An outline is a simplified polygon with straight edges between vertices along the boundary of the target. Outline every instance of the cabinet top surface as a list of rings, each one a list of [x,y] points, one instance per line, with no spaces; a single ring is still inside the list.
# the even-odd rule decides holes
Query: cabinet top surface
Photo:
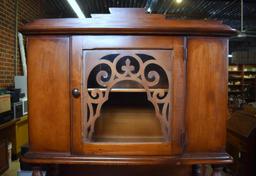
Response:
[[[179,20],[167,19],[164,15],[156,14],[149,14],[145,13],[143,8],[110,8],[110,14],[96,14],[92,15],[92,18],[80,19],[76,18],[56,19],[39,19],[25,25],[20,29],[24,34],[156,34],[179,35],[192,35],[215,36],[229,36],[236,35],[237,31],[219,21],[201,20]]]

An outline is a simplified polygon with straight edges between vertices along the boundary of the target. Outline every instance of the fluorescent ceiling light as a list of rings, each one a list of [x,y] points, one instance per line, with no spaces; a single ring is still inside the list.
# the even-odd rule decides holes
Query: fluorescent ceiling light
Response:
[[[183,0],[176,0],[176,3],[180,4]]]
[[[67,1],[72,8],[74,12],[75,12],[78,17],[78,18],[85,19],[86,18],[80,8],[76,1],[77,0],[67,0]]]

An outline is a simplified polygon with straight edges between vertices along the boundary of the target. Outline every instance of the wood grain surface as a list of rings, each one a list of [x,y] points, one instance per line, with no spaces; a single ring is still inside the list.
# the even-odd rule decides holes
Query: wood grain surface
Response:
[[[27,51],[28,49],[28,103],[29,107],[28,111],[29,117],[29,136],[30,150],[35,151],[70,152],[70,120],[69,85],[69,38],[64,36],[44,36],[42,37],[30,37],[28,40]]]

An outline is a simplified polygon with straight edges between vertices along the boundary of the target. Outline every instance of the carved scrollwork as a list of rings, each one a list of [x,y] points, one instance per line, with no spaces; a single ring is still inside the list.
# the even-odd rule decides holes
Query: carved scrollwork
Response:
[[[166,140],[169,140],[170,132],[170,117],[171,99],[171,91],[169,87],[165,89],[158,89],[157,86],[161,81],[162,77],[165,76],[169,85],[170,78],[171,74],[166,71],[165,65],[160,65],[154,57],[144,54],[133,54],[128,56],[124,56],[120,54],[112,54],[109,60],[107,56],[102,57],[95,62],[95,66],[90,70],[87,70],[89,74],[85,77],[84,104],[87,118],[86,118],[84,126],[84,137],[86,141],[90,141],[94,132],[94,126],[97,119],[100,115],[101,107],[108,99],[109,94],[114,85],[122,81],[134,81],[142,85],[146,91],[147,95],[147,99],[153,104],[155,111],[156,116],[160,122],[162,131],[164,136]],[[98,88],[88,89],[88,80],[91,74],[95,74],[95,80]],[[99,70],[93,71],[93,69],[100,66],[101,66]],[[163,71],[160,74],[158,67]],[[147,55],[147,58],[142,58]]]
[[[103,78],[107,78],[108,76],[108,72],[104,70],[101,71],[99,71],[96,76],[97,83],[102,86],[105,87],[106,87],[106,84],[105,83],[109,81],[104,81]]]
[[[159,83],[160,77],[159,73],[158,73],[155,71],[150,71],[147,76],[146,78],[151,79],[151,82],[149,79],[148,84],[149,85],[147,86],[152,87]]]

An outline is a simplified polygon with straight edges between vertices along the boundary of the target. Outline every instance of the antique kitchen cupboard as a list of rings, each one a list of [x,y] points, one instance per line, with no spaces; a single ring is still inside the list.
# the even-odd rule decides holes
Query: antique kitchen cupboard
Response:
[[[163,15],[144,14],[144,9],[118,9],[112,8],[109,14],[93,15],[92,19],[45,19],[37,20],[24,26],[22,30],[27,37],[29,110],[29,139],[30,151],[23,157],[21,161],[37,164],[70,164],[97,165],[172,165],[223,164],[232,162],[232,158],[225,152],[227,108],[227,68],[228,38],[237,32],[217,21],[177,20],[166,19]]]

